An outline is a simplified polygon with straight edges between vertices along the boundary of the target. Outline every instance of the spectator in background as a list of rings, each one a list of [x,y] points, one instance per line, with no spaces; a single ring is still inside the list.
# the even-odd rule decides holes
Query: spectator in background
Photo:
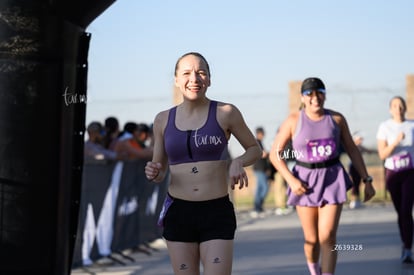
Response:
[[[268,154],[264,148],[263,141],[265,134],[263,127],[257,127],[256,130],[256,140],[260,147],[262,151],[262,155],[260,159],[254,163],[253,168],[256,180],[256,187],[254,199],[254,211],[251,213],[253,217],[256,217],[264,212],[263,205],[269,189],[268,178],[267,172],[269,167]]]
[[[103,127],[101,123],[96,121],[92,121],[87,127],[88,139],[85,143],[84,148],[84,155],[85,159],[94,160],[99,160],[106,159],[113,160],[117,159],[117,153],[114,151],[105,148],[102,143],[103,137],[102,132],[103,134]]]
[[[141,126],[139,127],[137,123],[133,122],[127,122],[124,126],[124,128],[117,141],[115,147],[115,151],[121,154],[126,154],[129,160],[141,159],[150,160],[152,157],[152,147],[146,147],[145,142],[148,137],[149,131],[149,127]]]
[[[118,119],[114,117],[109,117],[105,119],[105,134],[103,140],[103,146],[108,149],[113,150],[115,150],[115,144],[120,133]]]
[[[350,209],[357,209],[363,206],[361,199],[360,192],[360,185],[362,180],[357,170],[354,166],[352,162],[351,163],[350,161],[348,170],[352,180],[353,186],[352,184],[351,195],[351,200],[349,205]],[[367,148],[362,145],[363,141],[363,137],[357,132],[356,131],[353,135],[353,139],[355,144],[361,153],[361,154],[368,153],[376,153],[376,151],[375,150],[371,150]]]
[[[150,126],[144,123],[139,123],[137,126],[137,130],[134,135],[137,143],[142,149],[147,147],[150,146],[150,142],[151,142],[150,138],[151,132]]]
[[[275,213],[277,215],[286,215],[292,213],[294,209],[294,207],[287,205],[287,183],[283,176],[275,170],[274,177],[274,194],[275,208],[276,206]],[[292,142],[293,141],[289,140],[284,150],[285,154],[284,159],[289,170],[291,171],[295,163],[295,157],[294,152],[292,148]]]

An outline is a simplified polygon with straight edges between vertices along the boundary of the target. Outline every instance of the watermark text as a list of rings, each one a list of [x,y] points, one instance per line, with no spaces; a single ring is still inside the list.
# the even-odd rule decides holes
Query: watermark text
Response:
[[[66,107],[72,104],[87,103],[87,97],[86,95],[78,94],[73,92],[69,92],[69,87],[66,87],[64,92],[62,96],[63,96]]]
[[[280,150],[279,144],[276,151],[280,153],[276,156],[278,156],[278,160],[291,159],[299,159],[304,158],[304,156],[303,152],[295,150],[289,148],[282,150]]]

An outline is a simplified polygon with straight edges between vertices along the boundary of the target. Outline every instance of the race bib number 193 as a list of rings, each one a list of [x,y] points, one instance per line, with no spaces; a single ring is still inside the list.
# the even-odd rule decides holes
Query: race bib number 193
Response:
[[[309,160],[309,161],[316,162],[321,162],[330,159],[332,155],[336,152],[336,144],[334,139],[332,138],[327,138],[325,139],[320,139],[312,140],[307,142],[307,152]]]

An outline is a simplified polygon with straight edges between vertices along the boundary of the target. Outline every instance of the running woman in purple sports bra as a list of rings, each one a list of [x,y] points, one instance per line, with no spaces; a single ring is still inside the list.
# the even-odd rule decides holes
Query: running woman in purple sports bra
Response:
[[[228,180],[233,190],[237,183],[241,189],[249,184],[244,167],[254,164],[261,156],[261,150],[253,135],[247,126],[240,112],[234,105],[211,100],[205,96],[210,83],[210,72],[208,63],[202,55],[193,52],[184,55],[178,59],[175,69],[175,84],[182,92],[183,102],[177,106],[159,113],[154,120],[154,152],[152,161],[148,162],[145,168],[147,178],[155,182],[162,181],[168,169],[170,179],[168,193],[158,224],[163,226],[163,236],[166,240],[173,268],[175,274],[183,274],[200,275],[200,262],[203,266],[204,274],[209,275],[221,274],[230,275],[232,271],[233,243],[236,227],[236,219],[233,205],[228,196]],[[231,134],[237,139],[246,151],[231,161],[228,157],[227,146]]]
[[[326,96],[324,83],[318,78],[308,78],[303,81],[301,89],[302,95],[301,99],[303,108],[297,112],[291,114],[282,125],[273,143],[269,156],[270,160],[277,170],[285,179],[288,184],[288,204],[296,207],[297,213],[301,222],[305,240],[304,250],[310,275],[331,275],[335,272],[337,253],[335,249],[336,235],[343,203],[347,200],[346,193],[352,183],[339,160],[339,150],[341,142],[351,160],[365,182],[365,201],[369,200],[376,194],[372,184],[372,179],[368,174],[360,152],[353,141],[345,118],[340,113],[324,108]],[[288,153],[296,155],[296,164],[291,171],[289,170],[284,159],[287,153],[282,151],[291,139],[293,151]],[[321,264],[318,263],[321,257]]]

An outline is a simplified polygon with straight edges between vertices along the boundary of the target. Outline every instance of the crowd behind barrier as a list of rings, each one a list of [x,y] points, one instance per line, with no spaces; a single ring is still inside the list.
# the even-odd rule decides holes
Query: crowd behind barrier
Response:
[[[157,221],[167,189],[168,176],[163,182],[155,184],[147,180],[144,173],[145,160],[121,161],[95,160],[97,161],[86,161],[83,168],[83,177],[77,236],[73,258],[73,267],[86,266],[104,257],[110,257],[112,253],[120,253],[127,249],[133,249],[141,245],[161,237],[161,229],[157,225]]]

